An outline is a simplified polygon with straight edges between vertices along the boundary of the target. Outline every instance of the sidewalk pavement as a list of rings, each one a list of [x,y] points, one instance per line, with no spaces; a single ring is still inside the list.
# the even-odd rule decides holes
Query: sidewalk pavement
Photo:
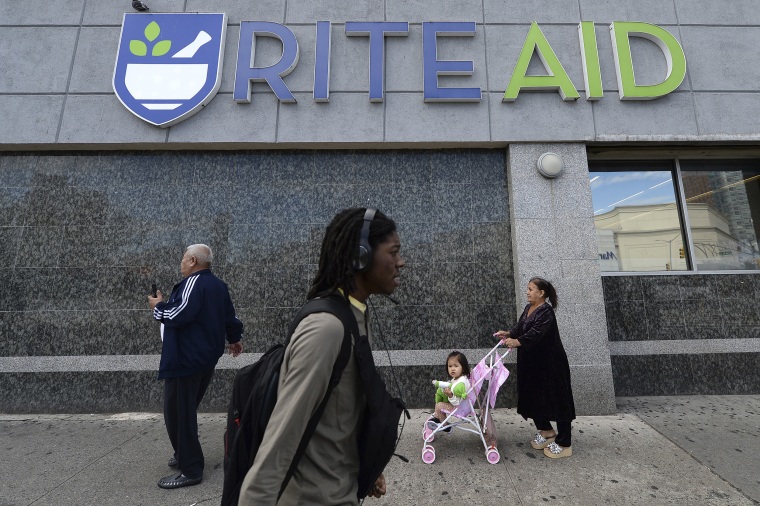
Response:
[[[404,429],[398,452],[410,459],[409,464],[394,458],[386,469],[389,493],[382,499],[367,499],[365,505],[438,505],[442,503],[489,505],[598,505],[607,504],[642,505],[671,504],[745,505],[760,504],[760,476],[757,457],[760,452],[760,396],[684,396],[617,398],[618,414],[613,416],[579,417],[573,425],[573,457],[551,461],[528,445],[535,430],[512,409],[497,409],[494,414],[502,459],[496,466],[488,463],[478,436],[458,430],[435,439],[436,461],[429,465],[421,462],[421,429],[429,411],[414,410]],[[171,452],[160,414],[129,413],[112,415],[0,415],[0,506],[89,505],[217,505],[221,498],[224,414],[200,415],[201,440],[206,457],[205,479],[200,485],[173,490],[160,490],[155,482],[172,471],[166,464]]]

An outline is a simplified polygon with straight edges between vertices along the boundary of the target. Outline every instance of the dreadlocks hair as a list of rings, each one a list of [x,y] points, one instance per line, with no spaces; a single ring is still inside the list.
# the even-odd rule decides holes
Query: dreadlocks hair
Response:
[[[321,247],[318,270],[311,285],[307,298],[311,299],[329,294],[339,288],[343,289],[345,297],[356,289],[354,268],[353,263],[358,253],[361,229],[363,225],[366,208],[349,208],[341,211],[337,214],[326,228]],[[370,246],[374,249],[396,231],[396,223],[378,209],[371,223],[368,240]]]

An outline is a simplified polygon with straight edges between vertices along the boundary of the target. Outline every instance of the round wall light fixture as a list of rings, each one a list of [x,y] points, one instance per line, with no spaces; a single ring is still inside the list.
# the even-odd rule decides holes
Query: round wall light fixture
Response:
[[[547,152],[540,155],[537,162],[537,168],[539,173],[546,178],[552,179],[557,177],[563,172],[563,162],[560,156],[551,152]]]

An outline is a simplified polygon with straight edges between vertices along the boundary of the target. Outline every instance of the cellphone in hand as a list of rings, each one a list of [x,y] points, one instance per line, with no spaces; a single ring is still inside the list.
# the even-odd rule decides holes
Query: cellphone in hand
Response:
[[[156,283],[153,283],[151,287],[151,293],[152,297],[157,297],[157,287]]]

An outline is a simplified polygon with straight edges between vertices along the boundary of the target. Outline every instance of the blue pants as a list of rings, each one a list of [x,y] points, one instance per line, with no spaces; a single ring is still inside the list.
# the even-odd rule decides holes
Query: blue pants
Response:
[[[198,436],[197,409],[213,376],[214,368],[197,375],[166,379],[164,391],[164,416],[167,432],[178,462],[178,469],[186,476],[192,478],[202,477],[204,468],[204,457]]]

